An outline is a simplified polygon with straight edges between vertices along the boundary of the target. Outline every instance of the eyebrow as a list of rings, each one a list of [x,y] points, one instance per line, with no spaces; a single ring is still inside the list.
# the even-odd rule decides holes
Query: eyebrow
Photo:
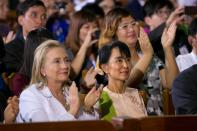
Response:
[[[120,56],[118,56],[113,59],[121,59],[124,58],[122,59],[126,58],[124,59],[128,58],[130,58],[122,55]]]
[[[136,22],[136,20],[132,19],[134,20],[132,20],[128,22],[123,22],[121,23],[120,21],[120,24],[126,24],[134,22]]]
[[[57,57],[56,57],[52,59],[55,59],[53,60],[61,59],[63,58]],[[66,56],[62,59],[70,59],[68,58],[70,57]]]

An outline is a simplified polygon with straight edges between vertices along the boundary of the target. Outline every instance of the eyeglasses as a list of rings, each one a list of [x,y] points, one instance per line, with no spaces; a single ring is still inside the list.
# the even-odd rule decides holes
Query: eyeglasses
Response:
[[[156,13],[159,17],[163,17],[165,15],[169,16],[172,11],[169,9],[165,9],[167,10],[157,10]]]
[[[126,23],[118,26],[119,29],[127,30],[128,29],[136,27],[138,24],[138,22],[136,21],[131,21],[128,23]]]

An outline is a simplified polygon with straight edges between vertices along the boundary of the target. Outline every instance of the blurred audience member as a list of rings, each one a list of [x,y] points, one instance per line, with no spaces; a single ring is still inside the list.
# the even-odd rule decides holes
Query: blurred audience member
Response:
[[[57,0],[41,0],[44,4],[47,10],[47,17],[49,17],[55,13],[58,12],[58,8],[57,8],[55,3],[56,3]]]
[[[189,26],[188,31],[188,41],[191,46],[192,46],[192,50],[191,53],[182,55],[178,55],[176,59],[176,61],[180,71],[182,71],[190,67],[195,64],[197,64],[197,18],[193,19],[193,20]]]
[[[10,27],[8,19],[9,7],[8,8],[9,2],[8,0],[1,0],[0,3],[0,30],[1,28],[0,32],[0,36],[2,36],[5,44],[10,42],[11,41],[15,38],[15,35],[13,31],[10,31]]]
[[[99,24],[99,28],[102,29],[103,25],[104,16],[105,16],[103,9],[97,4],[95,3],[92,3],[88,4],[81,9],[84,10],[91,12],[94,12],[96,16],[97,20]]]
[[[184,18],[184,8],[182,7],[177,8],[174,10],[173,4],[168,0],[160,0],[162,1],[154,0],[149,0],[145,3],[144,8],[145,16],[144,20],[145,22],[148,26],[148,28],[145,28],[145,29],[149,36],[151,42],[153,46],[154,51],[160,59],[164,62],[165,60],[165,56],[161,43],[161,37],[165,27],[168,27],[176,18],[179,22],[177,23],[180,24],[181,22]],[[185,26],[179,25],[177,31],[176,32],[176,36],[174,41],[173,46],[175,52],[175,56],[182,54],[188,53],[191,49],[190,45],[188,43],[187,39],[187,35],[185,31]]]
[[[22,65],[23,61],[24,44],[28,33],[32,30],[45,26],[46,20],[46,9],[43,3],[44,2],[42,2],[38,0],[25,0],[25,1],[19,4],[17,9],[18,21],[18,22],[20,26],[18,29],[15,39],[9,43],[5,45],[6,54],[3,60],[4,60],[5,64],[6,64],[7,72],[18,72]]]
[[[68,1],[59,0],[61,1],[55,1],[49,6],[47,2],[46,4],[47,6],[55,8],[53,11],[49,12],[51,14],[49,14],[46,26],[46,28],[50,30],[53,34],[54,38],[60,42],[60,43],[64,43],[67,36],[69,27],[69,23],[71,15],[75,12],[74,10],[74,6],[71,0],[66,0]]]
[[[82,11],[76,11],[71,20],[71,24],[70,26],[68,35],[66,41],[66,45],[71,51],[72,56],[73,56],[71,65],[72,65],[73,70],[73,74],[71,75],[72,79],[75,79],[78,87],[80,84],[83,72],[87,71],[91,67],[95,67],[96,65],[97,51],[98,53],[97,43],[99,35],[100,34],[98,34],[94,36],[93,35],[99,27],[97,19],[95,14],[89,11],[85,10],[80,10]]]

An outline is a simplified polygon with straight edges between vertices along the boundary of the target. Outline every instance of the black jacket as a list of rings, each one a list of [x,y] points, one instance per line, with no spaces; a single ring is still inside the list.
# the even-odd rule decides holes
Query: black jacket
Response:
[[[165,59],[163,48],[161,42],[161,37],[165,27],[166,27],[166,24],[164,23],[162,24],[149,33],[149,38],[154,50],[155,53],[164,63]],[[191,51],[191,47],[188,42],[187,39],[187,35],[185,35],[184,31],[178,28],[176,32],[176,36],[174,41],[173,46],[175,52],[175,56],[178,56],[180,53],[180,48],[183,46],[185,46],[187,49],[189,53]]]
[[[193,65],[193,66],[187,69],[180,73],[178,77],[174,80],[172,90],[172,96],[173,104],[177,114],[197,114],[197,65]]]
[[[16,38],[14,40],[9,43],[5,45],[6,54],[4,58],[3,59],[4,64],[5,62],[6,67],[6,71],[9,72],[17,72],[19,71],[21,66],[22,66],[23,61],[24,45],[25,42],[21,31],[19,31],[18,33],[17,31]]]

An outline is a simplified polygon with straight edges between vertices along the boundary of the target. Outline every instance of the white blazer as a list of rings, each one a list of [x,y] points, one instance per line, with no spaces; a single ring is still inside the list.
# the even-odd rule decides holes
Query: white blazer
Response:
[[[66,110],[62,104],[53,96],[51,92],[47,86],[45,86],[42,88],[38,88],[38,84],[35,84],[31,85],[22,92],[20,96],[19,108],[19,112],[17,118],[16,117],[16,122],[24,122],[22,123],[29,122],[37,122],[56,121],[62,121],[75,120],[79,119],[80,120],[84,120],[99,119],[99,116],[97,112],[94,113],[94,115],[91,115],[84,112],[81,109],[77,118],[76,118]],[[65,98],[69,96],[66,96],[65,94]]]

